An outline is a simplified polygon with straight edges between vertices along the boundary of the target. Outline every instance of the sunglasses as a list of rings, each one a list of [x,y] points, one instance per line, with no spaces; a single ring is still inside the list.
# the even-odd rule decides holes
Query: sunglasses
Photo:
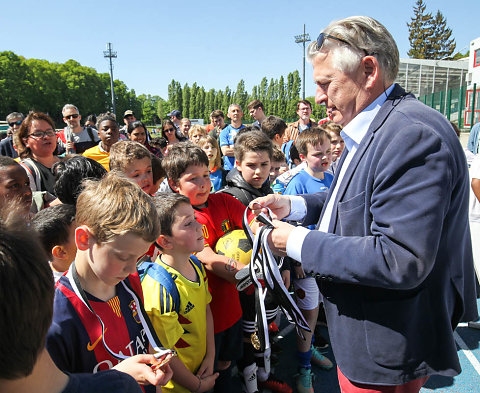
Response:
[[[167,128],[169,129],[164,129],[164,132],[173,132],[176,130],[173,128]]]
[[[73,114],[65,116],[65,119],[69,120],[71,119],[75,119],[79,117],[79,114]]]
[[[330,35],[322,32],[319,35],[316,42],[317,46],[317,50],[320,50],[326,38],[335,40],[339,42],[343,43],[352,48],[360,50],[364,52],[367,57],[369,54],[365,49],[361,49],[358,47],[341,38]]]
[[[31,137],[35,139],[41,139],[45,137],[45,136],[50,137],[52,137],[56,135],[55,131],[53,130],[48,130],[44,131],[36,131],[28,135],[27,137]]]
[[[19,120],[17,121],[8,123],[10,127],[14,127],[16,125],[18,126],[22,124],[23,120]]]

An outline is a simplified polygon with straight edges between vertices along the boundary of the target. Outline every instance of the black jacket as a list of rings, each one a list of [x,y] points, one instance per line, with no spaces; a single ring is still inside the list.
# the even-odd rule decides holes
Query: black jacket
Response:
[[[218,192],[228,193],[233,196],[239,200],[246,206],[253,200],[258,197],[266,196],[267,195],[273,193],[268,180],[264,183],[260,189],[255,188],[246,182],[237,168],[233,168],[228,174],[226,178],[227,182],[227,186]]]

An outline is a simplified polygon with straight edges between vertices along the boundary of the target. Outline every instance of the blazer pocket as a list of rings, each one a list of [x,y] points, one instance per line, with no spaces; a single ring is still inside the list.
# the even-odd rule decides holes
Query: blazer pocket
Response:
[[[361,236],[365,235],[364,211],[366,203],[365,198],[366,192],[364,191],[359,194],[345,201],[339,202],[337,207],[338,215],[338,226],[340,230],[335,230],[335,233],[344,236]]]
[[[407,365],[415,367],[429,355],[435,349],[435,345],[441,345],[436,340],[436,335],[433,323],[429,293],[424,289],[404,299],[384,300],[369,300],[364,302],[365,319],[364,324],[367,349],[372,359],[379,365],[390,368],[403,368]]]

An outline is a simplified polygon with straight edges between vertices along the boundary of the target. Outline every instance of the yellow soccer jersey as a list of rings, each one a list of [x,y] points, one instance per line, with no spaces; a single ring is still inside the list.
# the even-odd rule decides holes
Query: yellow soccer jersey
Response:
[[[179,293],[180,301],[179,314],[174,310],[171,296],[167,294],[163,286],[150,276],[146,274],[142,282],[145,309],[149,316],[163,347],[172,348],[176,350],[181,361],[191,372],[195,374],[202,362],[206,353],[206,308],[212,299],[208,289],[208,283],[204,267],[200,269],[190,260],[199,278],[198,282],[193,282],[181,275],[178,271],[162,262],[159,256],[156,262],[165,268],[173,277]],[[167,391],[186,392],[189,391],[171,381],[163,388]]]

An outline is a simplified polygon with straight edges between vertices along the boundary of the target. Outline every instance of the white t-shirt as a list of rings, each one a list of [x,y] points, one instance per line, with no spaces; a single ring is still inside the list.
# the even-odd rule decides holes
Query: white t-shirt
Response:
[[[470,221],[480,222],[480,203],[473,192],[473,191],[470,185],[470,208],[469,211]],[[476,155],[472,162],[469,170],[470,178],[470,184],[472,179],[480,179],[480,155]]]

